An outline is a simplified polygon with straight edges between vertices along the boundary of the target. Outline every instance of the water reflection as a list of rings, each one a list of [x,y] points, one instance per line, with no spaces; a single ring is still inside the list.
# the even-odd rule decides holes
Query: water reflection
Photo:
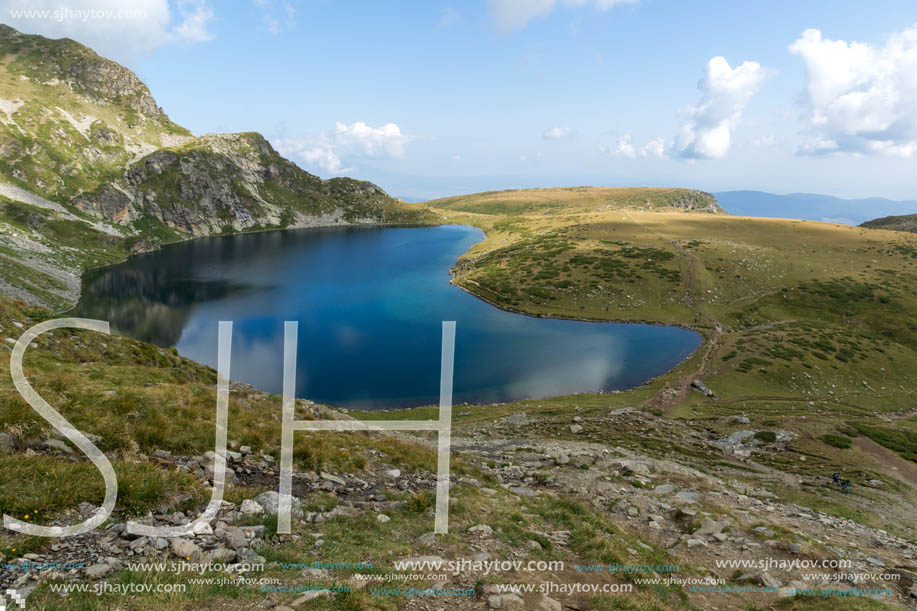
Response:
[[[277,393],[282,383],[283,320],[299,320],[297,395],[333,404],[367,407],[394,407],[435,403],[438,397],[441,320],[457,320],[454,401],[496,402],[577,392],[629,388],[672,368],[700,344],[700,336],[680,328],[630,324],[590,323],[534,318],[503,312],[450,285],[448,270],[459,255],[483,237],[479,231],[465,227],[303,230],[206,239],[174,245],[113,267],[87,273],[83,298],[74,315],[109,320],[117,331],[164,346],[176,345],[182,355],[215,366],[218,320],[234,320],[231,377]]]

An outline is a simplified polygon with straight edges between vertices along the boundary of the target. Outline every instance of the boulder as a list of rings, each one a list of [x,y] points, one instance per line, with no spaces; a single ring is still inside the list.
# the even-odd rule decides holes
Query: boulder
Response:
[[[264,513],[264,508],[258,503],[251,499],[246,499],[242,501],[240,506],[239,511],[244,514],[251,515],[260,514]]]
[[[255,497],[254,502],[261,506],[265,514],[270,515],[277,515],[279,510],[280,494],[276,491],[267,491]],[[291,514],[294,518],[301,519],[303,516],[303,511],[301,507],[301,502],[297,497],[292,497],[291,504]]]
[[[174,555],[184,560],[191,562],[199,562],[201,558],[201,549],[194,543],[186,539],[176,537],[171,540],[171,550]]]
[[[113,569],[111,565],[104,563],[100,563],[89,566],[85,570],[86,576],[91,579],[98,579],[110,573]]]

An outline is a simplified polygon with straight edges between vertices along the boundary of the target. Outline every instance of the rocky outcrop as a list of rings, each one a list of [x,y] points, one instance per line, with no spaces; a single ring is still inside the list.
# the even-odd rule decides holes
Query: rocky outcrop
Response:
[[[671,206],[676,208],[693,211],[707,212],[717,214],[725,214],[725,212],[718,204],[714,196],[706,192],[695,190],[681,192],[678,198],[671,202]]]
[[[917,233],[917,214],[909,215],[889,216],[867,221],[859,226],[873,229],[883,229],[908,232]]]
[[[373,183],[341,178],[326,181],[304,171],[279,155],[262,135],[255,133],[204,135],[179,147],[158,150],[144,157],[126,169],[120,182],[102,185],[94,191],[73,197],[72,204],[83,212],[116,224],[127,225],[147,217],[179,233],[201,235],[249,229],[255,227],[328,225],[384,222],[393,218],[391,214],[395,201]]]
[[[168,117],[158,105],[147,87],[133,72],[117,63],[100,56],[90,49],[68,38],[50,39],[40,36],[23,34],[8,26],[0,24],[0,50],[14,53],[16,57],[7,69],[43,83],[66,84],[75,92],[106,104],[117,103],[127,105],[140,115],[157,122],[170,123]]]

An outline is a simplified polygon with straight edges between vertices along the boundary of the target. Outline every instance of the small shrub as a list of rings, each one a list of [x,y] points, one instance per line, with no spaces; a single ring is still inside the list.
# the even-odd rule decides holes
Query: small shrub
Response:
[[[851,439],[849,437],[832,434],[825,434],[820,439],[825,443],[831,446],[841,449],[847,449],[851,447],[852,443]]]

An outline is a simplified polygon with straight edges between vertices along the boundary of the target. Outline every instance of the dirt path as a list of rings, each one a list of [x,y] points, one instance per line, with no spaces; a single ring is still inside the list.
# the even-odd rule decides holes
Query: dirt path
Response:
[[[917,488],[917,463],[912,462],[903,458],[895,452],[880,445],[868,438],[860,436],[853,441],[856,448],[873,458],[879,463],[887,467],[886,472]]]
[[[697,306],[697,292],[695,268],[698,263],[693,254],[685,250],[678,241],[669,238],[634,219],[627,211],[623,211],[621,216],[664,241],[669,242],[684,261],[684,273],[682,278],[683,302],[694,309],[696,313],[695,322],[702,318],[712,326],[713,332],[708,341],[705,351],[698,369],[674,383],[664,387],[638,406],[642,409],[649,408],[660,409],[666,412],[682,402],[691,390],[691,382],[707,374],[712,357],[719,345],[719,338],[724,333],[720,322]]]

